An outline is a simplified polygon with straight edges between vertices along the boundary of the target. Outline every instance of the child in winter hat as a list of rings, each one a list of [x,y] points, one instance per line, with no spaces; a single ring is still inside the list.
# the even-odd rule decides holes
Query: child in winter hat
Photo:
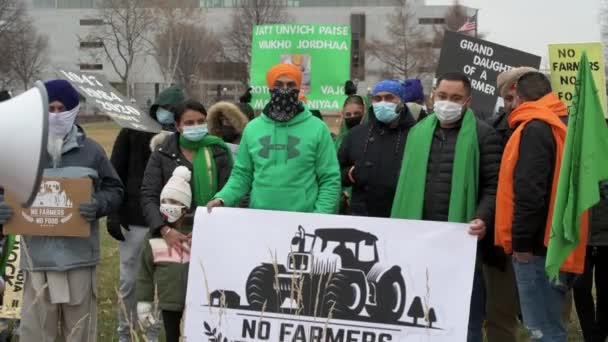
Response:
[[[141,255],[141,264],[136,288],[137,294],[137,312],[140,323],[145,328],[158,324],[161,312],[167,341],[178,341],[180,335],[179,324],[174,324],[181,321],[185,304],[185,300],[189,261],[190,256],[188,252],[179,254],[176,250],[172,250],[163,237],[149,236],[148,243],[144,245]],[[192,195],[190,183],[191,177],[191,172],[187,167],[179,166],[173,172],[172,176],[165,185],[160,194],[160,211],[171,228],[191,237],[192,226],[184,224],[183,218],[190,208],[192,201]]]
[[[175,223],[189,210],[192,202],[192,194],[190,185],[191,173],[187,167],[183,166],[179,166],[174,171],[171,178],[167,182],[160,194],[160,211],[169,223]]]

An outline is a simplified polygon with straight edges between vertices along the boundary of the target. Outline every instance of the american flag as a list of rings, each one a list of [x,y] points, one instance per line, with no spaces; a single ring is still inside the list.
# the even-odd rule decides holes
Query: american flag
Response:
[[[467,18],[467,21],[456,31],[459,32],[469,32],[476,31],[477,29],[477,13],[469,18]]]

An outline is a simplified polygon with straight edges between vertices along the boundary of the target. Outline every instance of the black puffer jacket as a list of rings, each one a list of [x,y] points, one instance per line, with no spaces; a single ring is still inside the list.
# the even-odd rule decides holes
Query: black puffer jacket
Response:
[[[428,163],[423,214],[423,220],[442,221],[447,221],[449,208],[455,150],[459,127],[446,129],[438,126],[434,134]],[[494,129],[484,122],[477,119],[477,133],[479,144],[480,157],[478,206],[475,217],[482,219],[488,227],[488,232],[493,231],[495,212],[495,202],[499,168],[501,160],[502,148],[500,137],[496,133]],[[489,233],[485,239],[493,243],[493,236]]]
[[[340,164],[342,176],[342,182],[344,186],[352,186],[352,197],[350,205],[350,214],[358,216],[385,217],[390,217],[391,210],[400,171],[404,147],[409,130],[416,122],[405,106],[402,111],[398,125],[392,128],[376,119],[372,108],[370,108],[368,121],[353,128],[345,138],[340,148],[338,157]],[[348,174],[352,166],[354,166],[353,176],[355,183],[350,180]]]
[[[119,211],[114,213],[108,217],[108,222],[118,223],[125,227],[130,225],[141,226],[147,226],[141,209],[140,190],[145,168],[151,153],[149,147],[150,141],[155,134],[123,128],[116,139],[111,156],[111,162],[119,176],[125,187],[125,194],[122,205]]]
[[[175,168],[179,166],[185,166],[192,171],[193,166],[183,155],[180,150],[178,141],[179,137],[178,133],[172,134],[165,134],[161,133],[153,138],[150,146],[154,151],[151,155],[145,170],[141,190],[141,204],[144,216],[149,227],[150,227],[152,235],[158,235],[158,230],[166,224],[160,212],[160,194],[164,186],[171,176]],[[217,169],[218,183],[218,192],[226,183],[232,169],[232,162],[226,151],[222,148],[214,145],[212,148]],[[192,225],[192,215],[189,215],[183,224]],[[193,214],[196,208],[194,202],[191,204],[191,213]]]
[[[608,198],[602,198],[599,203],[594,206],[591,210],[590,222],[589,237],[589,245],[594,246],[608,246]],[[608,183],[603,183],[604,190],[603,193],[605,194],[608,190]]]

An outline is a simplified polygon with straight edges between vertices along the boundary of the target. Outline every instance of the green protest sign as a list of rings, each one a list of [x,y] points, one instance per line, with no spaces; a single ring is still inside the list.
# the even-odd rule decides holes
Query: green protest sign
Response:
[[[263,109],[268,102],[270,97],[266,81],[266,72],[274,65],[281,63],[288,63],[301,67],[303,74],[302,87],[301,91],[307,97],[307,104],[309,108],[324,111],[336,111],[341,109],[345,97],[344,92],[344,82],[350,78],[351,34],[349,26],[339,25],[280,24],[255,26],[253,32],[251,69],[250,74],[253,99],[252,104],[255,109]]]

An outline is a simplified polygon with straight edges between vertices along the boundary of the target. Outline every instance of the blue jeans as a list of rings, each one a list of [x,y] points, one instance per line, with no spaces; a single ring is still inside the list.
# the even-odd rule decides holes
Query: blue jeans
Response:
[[[552,282],[547,276],[545,270],[546,256],[533,256],[529,262],[520,262],[513,258],[513,263],[519,295],[523,321],[530,334],[531,341],[548,342],[567,342],[567,329],[562,319],[567,291],[571,290],[575,275],[567,273],[561,273],[558,280]]]
[[[480,258],[478,255],[478,261],[476,264],[474,273],[472,293],[470,305],[470,312],[468,326],[467,342],[483,342],[483,335],[482,330],[485,317],[486,302],[485,297],[486,295],[482,264],[479,262]]]

